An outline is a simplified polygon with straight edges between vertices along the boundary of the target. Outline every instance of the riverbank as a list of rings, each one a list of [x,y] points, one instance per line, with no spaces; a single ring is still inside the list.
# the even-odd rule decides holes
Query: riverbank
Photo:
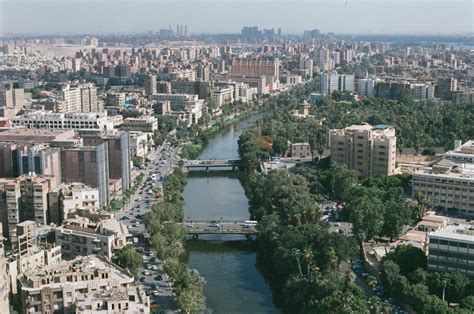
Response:
[[[182,151],[180,156],[184,159],[196,159],[199,154],[203,151],[210,137],[215,134],[225,129],[225,128],[251,116],[268,110],[268,105],[265,104],[256,108],[255,110],[243,112],[244,113],[233,114],[226,117],[217,121],[210,127],[206,129],[201,130],[197,135],[189,139],[188,143],[182,144]]]

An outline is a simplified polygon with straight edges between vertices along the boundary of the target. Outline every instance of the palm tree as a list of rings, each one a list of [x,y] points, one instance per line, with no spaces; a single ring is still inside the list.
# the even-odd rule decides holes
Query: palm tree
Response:
[[[354,274],[351,270],[347,270],[345,276],[345,284],[346,288],[351,288],[354,280],[355,278]]]
[[[338,264],[338,259],[334,249],[332,246],[328,253],[328,263],[329,267],[332,271],[333,275],[333,280],[336,280],[336,272]]]
[[[314,261],[314,255],[312,250],[308,247],[303,250],[303,258],[306,264],[307,268],[307,275],[309,275]]]
[[[303,276],[300,260],[300,256],[301,254],[299,249],[295,248],[294,247],[291,251],[291,256],[295,258],[297,263],[299,273],[302,278]]]
[[[367,279],[367,283],[369,290],[369,299],[372,296],[373,290],[377,284],[377,278],[374,276],[368,276]]]

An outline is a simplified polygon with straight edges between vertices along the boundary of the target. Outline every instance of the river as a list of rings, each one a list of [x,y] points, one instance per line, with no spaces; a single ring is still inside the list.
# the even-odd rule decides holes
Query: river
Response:
[[[242,236],[201,236],[199,241],[189,241],[187,247],[188,262],[191,268],[197,269],[207,282],[204,289],[207,300],[207,308],[214,313],[280,313],[273,303],[271,290],[256,267],[256,253],[251,251],[236,248],[223,241],[232,240],[241,240]],[[249,220],[248,202],[239,179],[239,173],[214,173],[190,174],[183,195],[185,201],[184,216],[187,220]],[[271,113],[267,112],[254,115],[228,127],[211,138],[207,146],[200,155],[198,159],[224,159],[238,158],[237,145],[238,138],[243,131],[254,126],[256,121]]]

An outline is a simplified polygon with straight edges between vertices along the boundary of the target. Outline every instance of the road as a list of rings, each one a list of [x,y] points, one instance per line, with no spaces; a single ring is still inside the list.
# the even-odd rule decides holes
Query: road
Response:
[[[163,266],[157,258],[155,253],[150,247],[147,240],[143,236],[145,230],[142,222],[145,214],[151,210],[152,204],[158,200],[155,195],[151,190],[161,185],[160,176],[165,176],[169,174],[179,161],[178,148],[171,145],[169,137],[165,142],[161,150],[152,152],[148,157],[151,160],[142,172],[145,175],[143,185],[136,194],[131,196],[130,201],[125,209],[115,214],[116,219],[124,223],[127,227],[135,239],[133,245],[136,250],[142,254],[144,262],[140,268],[138,281],[143,285],[146,292],[150,297],[150,301],[159,305],[160,313],[175,313],[177,308],[174,296],[172,290],[172,283],[164,272]]]
[[[191,221],[186,223],[188,229],[190,234],[207,234],[218,233],[225,234],[223,233],[238,234],[252,234],[256,233],[256,225],[252,224],[246,224],[242,221],[243,222],[225,222],[221,221],[211,222],[201,222]]]

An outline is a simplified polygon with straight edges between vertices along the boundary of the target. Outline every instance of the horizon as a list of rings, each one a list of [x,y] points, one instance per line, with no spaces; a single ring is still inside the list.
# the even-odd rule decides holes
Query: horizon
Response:
[[[37,0],[0,0],[0,34],[36,34],[47,35],[60,33],[73,35],[88,34],[106,35],[117,34],[140,34],[170,27],[174,31],[177,24],[188,25],[190,35],[239,34],[243,26],[252,25],[262,29],[281,28],[284,35],[295,35],[302,34],[304,30],[320,29],[322,33],[333,33],[343,35],[472,35],[474,31],[473,24],[474,7],[471,1],[465,0],[439,1],[391,0],[387,1],[361,0],[337,0],[329,2],[325,0],[307,1],[292,0],[271,2],[264,0],[253,2],[246,0],[235,2],[229,0],[215,1],[183,0],[172,2],[164,0],[152,1],[147,0],[129,1],[120,1],[102,0],[98,1],[58,0],[41,1]],[[429,14],[419,14],[429,9]],[[59,27],[62,31],[57,33]]]

